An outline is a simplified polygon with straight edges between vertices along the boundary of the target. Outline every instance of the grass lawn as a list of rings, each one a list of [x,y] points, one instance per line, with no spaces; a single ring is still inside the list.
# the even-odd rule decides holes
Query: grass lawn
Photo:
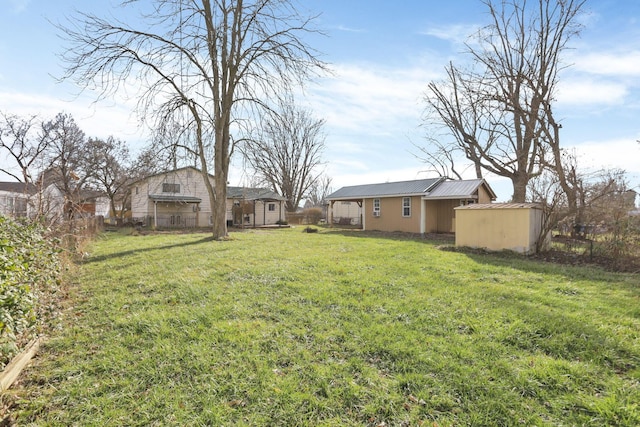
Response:
[[[507,255],[468,254],[438,249],[439,242],[378,234],[324,230],[314,234],[303,233],[299,229],[232,233],[229,242],[210,241],[207,234],[165,234],[134,236],[112,233],[93,242],[84,261],[70,276],[70,298],[62,330],[51,336],[16,388],[10,391],[16,425],[177,426],[233,425],[308,426],[620,425],[640,425],[640,279],[637,275],[609,273],[596,268],[554,265]]]

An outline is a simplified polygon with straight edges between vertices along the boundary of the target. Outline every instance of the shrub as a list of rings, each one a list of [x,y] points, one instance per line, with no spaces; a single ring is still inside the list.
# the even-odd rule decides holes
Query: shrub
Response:
[[[308,208],[304,210],[304,216],[307,224],[316,224],[322,219],[323,215],[322,209],[320,208],[315,207],[313,208]]]
[[[61,270],[57,246],[45,238],[41,228],[34,224],[20,224],[9,218],[0,215],[0,365],[4,366],[18,350],[20,345],[33,336],[51,308],[47,306],[45,296],[58,287]]]

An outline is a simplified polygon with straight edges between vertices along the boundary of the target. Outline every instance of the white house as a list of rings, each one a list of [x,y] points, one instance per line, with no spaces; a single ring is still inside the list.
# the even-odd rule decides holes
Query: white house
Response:
[[[133,222],[154,227],[173,228],[206,227],[212,225],[212,211],[209,197],[201,171],[193,167],[186,167],[156,174],[139,180],[131,184],[131,209]],[[226,204],[227,210],[227,226],[245,226],[252,227],[277,224],[285,220],[284,198],[271,190],[258,188],[228,187]],[[213,186],[213,176],[209,176]]]
[[[0,182],[0,214],[16,217],[25,217],[29,215],[31,210],[30,201],[36,193],[36,187],[32,184],[27,184],[19,182]]]

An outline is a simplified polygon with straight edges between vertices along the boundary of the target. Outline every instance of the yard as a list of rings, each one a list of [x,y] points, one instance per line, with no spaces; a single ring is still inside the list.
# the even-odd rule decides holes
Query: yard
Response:
[[[322,231],[308,235],[297,229],[238,232],[225,242],[210,241],[207,234],[156,234],[135,236],[112,232],[93,243],[76,271],[70,272],[69,296],[61,330],[54,332],[17,385],[3,396],[3,403],[11,408],[11,420],[19,425],[158,425],[434,426],[489,425],[640,425],[640,281],[638,275],[607,272],[590,266],[565,266],[501,254],[463,253],[438,249],[442,242],[355,231]]]

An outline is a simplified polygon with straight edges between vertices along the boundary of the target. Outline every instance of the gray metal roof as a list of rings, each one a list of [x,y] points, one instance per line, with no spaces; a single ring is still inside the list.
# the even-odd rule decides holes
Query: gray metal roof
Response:
[[[474,197],[477,189],[484,183],[484,179],[475,179],[471,180],[459,180],[445,181],[441,183],[425,196],[425,199],[453,199],[470,198]]]
[[[431,188],[442,180],[442,178],[432,178],[426,179],[407,181],[360,185],[343,187],[326,197],[329,200],[335,200],[354,199],[372,197],[422,195],[428,192]]]
[[[473,209],[471,210],[493,209],[491,210],[500,209],[542,209],[542,205],[537,203],[488,203],[486,204],[471,204],[454,208],[456,210],[468,210]]]
[[[233,187],[232,187],[227,187],[227,198],[235,199],[254,200],[273,200],[277,201],[282,200],[286,200],[284,197],[273,191],[268,189],[262,188]]]
[[[150,194],[149,197],[152,200],[158,202],[185,203],[199,203],[202,201],[200,197],[182,195],[172,194]]]

